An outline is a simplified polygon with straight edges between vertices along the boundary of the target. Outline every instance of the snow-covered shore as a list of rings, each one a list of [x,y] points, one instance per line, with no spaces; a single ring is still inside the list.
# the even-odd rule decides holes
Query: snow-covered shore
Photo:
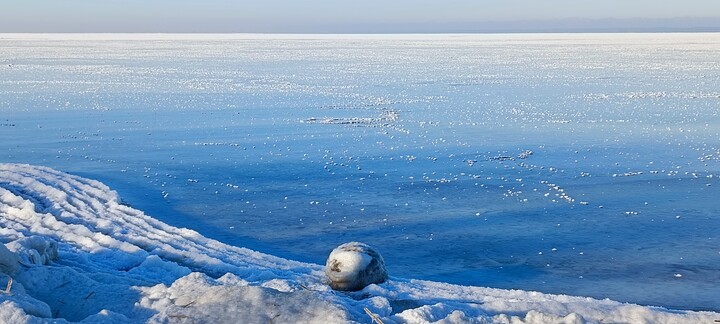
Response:
[[[422,323],[426,322],[465,323],[711,323],[720,319],[720,313],[677,311],[589,298],[464,286],[391,277],[389,281],[353,293],[337,292],[329,288],[322,266],[291,261],[208,239],[193,230],[172,227],[122,203],[116,192],[99,182],[43,167],[18,164],[0,164],[0,242],[0,319],[0,323],[91,322],[143,323],[203,322],[207,323],[304,322],[320,323],[371,322],[371,316],[377,316],[385,323]]]

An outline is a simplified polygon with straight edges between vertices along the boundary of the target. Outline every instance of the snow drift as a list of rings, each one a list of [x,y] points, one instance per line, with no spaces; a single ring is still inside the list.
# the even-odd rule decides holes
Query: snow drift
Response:
[[[116,192],[99,182],[64,173],[45,167],[16,164],[0,164],[0,279],[0,305],[0,323],[83,322],[154,323],[199,322],[226,323],[249,322],[312,322],[325,323],[368,322],[377,317],[385,323],[418,323],[442,321],[446,323],[581,323],[585,322],[668,323],[709,323],[720,319],[720,313],[677,311],[587,298],[522,291],[460,286],[434,282],[393,278],[382,284],[371,285],[358,292],[338,292],[330,289],[322,266],[291,261],[211,240],[192,230],[172,227],[122,203]]]

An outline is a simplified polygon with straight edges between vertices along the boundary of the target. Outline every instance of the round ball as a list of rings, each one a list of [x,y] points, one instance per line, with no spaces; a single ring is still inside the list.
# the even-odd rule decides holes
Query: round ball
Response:
[[[388,277],[383,258],[378,251],[366,244],[358,242],[349,242],[339,246],[332,251],[327,259],[325,272],[330,280],[330,285],[333,289],[344,291],[355,291],[360,290],[368,285],[381,283],[385,281]]]

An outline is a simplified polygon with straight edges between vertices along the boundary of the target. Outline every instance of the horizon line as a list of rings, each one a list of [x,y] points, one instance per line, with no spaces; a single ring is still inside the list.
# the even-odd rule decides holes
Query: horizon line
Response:
[[[720,32],[720,16],[697,17],[685,16],[668,18],[567,18],[538,20],[466,21],[445,21],[429,22],[415,21],[396,24],[385,22],[368,23],[358,22],[337,23],[317,22],[310,24],[293,24],[282,26],[264,23],[250,26],[221,26],[198,23],[181,26],[174,26],[146,24],[130,26],[113,26],[109,25],[92,27],[80,25],[70,26],[69,25],[36,27],[3,26],[0,22],[0,33],[163,33],[174,34],[178,33],[251,34],[488,34],[511,33],[627,33],[698,32]]]
[[[564,30],[560,29],[538,30],[503,30],[481,31],[419,31],[415,32],[409,31],[367,32],[362,31],[352,32],[257,32],[235,31],[14,31],[8,32],[0,30],[0,34],[112,34],[236,34],[259,35],[453,35],[494,34],[651,34],[655,33],[659,34],[666,33],[720,33],[720,27],[713,27],[711,28],[698,28],[688,29],[674,28],[660,29],[656,28],[636,29],[600,29]]]

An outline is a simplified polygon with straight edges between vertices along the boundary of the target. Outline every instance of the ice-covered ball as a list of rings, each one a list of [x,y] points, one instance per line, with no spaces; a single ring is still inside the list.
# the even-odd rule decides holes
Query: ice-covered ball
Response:
[[[345,291],[355,291],[360,290],[370,284],[375,284],[384,282],[388,277],[383,258],[378,251],[366,244],[358,242],[350,242],[341,245],[334,249],[330,254],[326,263],[325,273],[330,280],[330,284],[333,289]]]

